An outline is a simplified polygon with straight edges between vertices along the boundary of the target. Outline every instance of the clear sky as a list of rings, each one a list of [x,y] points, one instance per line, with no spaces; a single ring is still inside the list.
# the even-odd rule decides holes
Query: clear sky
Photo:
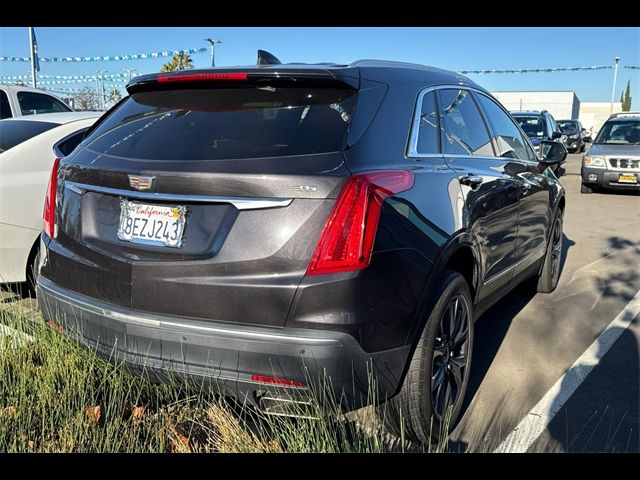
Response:
[[[366,58],[406,61],[431,65],[454,70],[505,69],[612,65],[614,56],[622,57],[620,65],[640,65],[640,28],[578,28],[572,27],[516,28],[483,27],[437,28],[299,27],[215,27],[207,28],[185,27],[122,28],[104,27],[37,27],[36,32],[40,56],[87,56],[129,54],[203,47],[207,45],[202,39],[209,37],[223,41],[216,49],[216,66],[225,66],[255,64],[257,49],[265,49],[275,54],[284,62],[346,62]],[[610,101],[613,76],[613,70],[588,72],[470,75],[472,79],[491,91],[517,90],[574,90],[581,101]],[[140,73],[156,72],[168,59],[131,61],[78,63],[42,63],[40,73],[54,75],[89,75],[103,69],[111,73],[122,73],[122,68],[135,68]],[[4,28],[0,29],[0,56],[29,56],[28,28]],[[616,102],[629,79],[631,83],[634,110],[640,110],[640,71],[620,67],[615,96]],[[0,62],[0,76],[26,74],[29,70],[28,63]],[[210,54],[193,55],[194,67],[210,66]]]

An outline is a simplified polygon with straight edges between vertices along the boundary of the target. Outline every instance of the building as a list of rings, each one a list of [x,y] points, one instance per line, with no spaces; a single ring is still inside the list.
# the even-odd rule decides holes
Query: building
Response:
[[[547,110],[556,119],[579,119],[581,105],[579,100],[574,91],[550,92],[538,91],[540,92],[491,92],[504,106],[508,111],[531,110]]]
[[[579,119],[584,128],[591,131],[592,137],[594,138],[604,123],[609,117],[611,113],[622,112],[622,107],[620,102],[613,102],[613,111],[611,111],[611,102],[583,102],[581,105]]]

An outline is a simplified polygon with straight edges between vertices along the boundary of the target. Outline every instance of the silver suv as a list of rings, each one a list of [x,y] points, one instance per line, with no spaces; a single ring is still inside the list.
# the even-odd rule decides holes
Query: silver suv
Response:
[[[594,142],[583,158],[581,172],[582,182],[581,193],[591,193],[601,187],[609,189],[630,189],[640,191],[640,112],[623,112],[612,115],[603,126]]]

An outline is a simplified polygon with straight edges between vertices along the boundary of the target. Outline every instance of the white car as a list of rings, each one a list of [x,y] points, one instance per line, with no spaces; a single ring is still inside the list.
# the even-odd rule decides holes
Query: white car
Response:
[[[20,283],[32,280],[32,267],[38,251],[40,233],[43,227],[43,204],[52,166],[56,157],[66,156],[80,143],[86,130],[101,116],[102,112],[65,112],[23,116],[23,117],[0,120],[0,283]]]

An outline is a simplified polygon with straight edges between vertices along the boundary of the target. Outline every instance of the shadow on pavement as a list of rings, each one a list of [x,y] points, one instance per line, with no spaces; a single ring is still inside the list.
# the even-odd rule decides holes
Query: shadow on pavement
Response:
[[[599,338],[598,364],[591,371],[588,365],[578,365],[569,370],[564,378],[561,391],[549,410],[557,413],[547,428],[549,439],[544,433],[532,450],[538,451],[591,452],[640,452],[640,417],[640,371],[638,341],[631,330],[618,328],[612,328]],[[583,381],[563,406],[565,399],[562,391],[571,390],[575,383]],[[611,345],[611,339],[616,338],[615,343]]]

